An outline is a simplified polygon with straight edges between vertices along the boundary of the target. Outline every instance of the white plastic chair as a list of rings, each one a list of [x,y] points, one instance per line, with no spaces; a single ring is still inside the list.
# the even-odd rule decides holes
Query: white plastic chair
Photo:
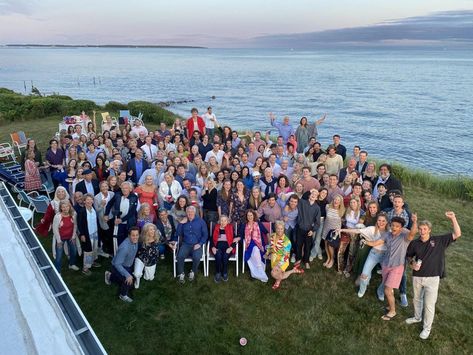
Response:
[[[244,237],[242,246],[243,245],[242,250],[243,248],[242,255],[242,272],[244,275],[245,271],[245,257],[246,247]],[[269,222],[262,222],[262,223],[268,232],[267,235],[268,238],[270,237],[268,236],[272,234],[272,230],[271,223]],[[266,246],[269,240],[270,239],[268,239],[266,241],[265,239],[265,244]]]
[[[180,246],[179,240],[177,244],[176,242],[176,247],[173,251],[173,271],[174,279],[177,275],[177,257],[179,249],[179,244]],[[200,260],[203,265],[204,272],[204,276],[207,276],[206,252],[205,244],[204,246],[203,246],[202,247],[202,256]],[[183,261],[188,262],[193,262],[193,259],[190,257],[188,257]]]
[[[209,275],[209,265],[210,261],[215,261],[215,257],[211,251],[210,245],[211,245],[210,239],[212,238],[213,234],[214,227],[214,223],[212,221],[210,224],[210,228],[209,239],[207,243],[206,242],[207,266],[206,265],[207,274],[204,276],[208,277]],[[237,278],[239,275],[239,246],[237,242],[235,249],[235,254],[234,254],[229,258],[229,262],[234,262],[236,263],[236,267],[235,269]],[[234,223],[234,238],[236,238],[238,234],[238,227],[237,223]]]

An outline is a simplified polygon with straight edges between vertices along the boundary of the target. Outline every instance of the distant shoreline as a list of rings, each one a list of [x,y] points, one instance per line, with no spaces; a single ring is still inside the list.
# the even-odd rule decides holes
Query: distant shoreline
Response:
[[[102,45],[94,45],[90,44],[84,45],[73,45],[51,44],[6,44],[5,47],[28,47],[51,48],[153,48],[174,49],[178,48],[179,49],[208,49],[208,47],[194,46],[168,45],[106,45],[108,44]]]

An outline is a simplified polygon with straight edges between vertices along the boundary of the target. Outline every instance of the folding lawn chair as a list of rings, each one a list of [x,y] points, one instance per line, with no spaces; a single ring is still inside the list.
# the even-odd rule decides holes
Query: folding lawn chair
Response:
[[[207,258],[206,262],[207,264],[206,269],[207,273],[205,276],[209,277],[209,262],[211,261],[215,261],[215,257],[211,250],[210,246],[211,244],[210,239],[212,238],[215,225],[212,221],[210,224],[210,228],[209,239],[206,244],[206,250]],[[229,258],[229,261],[237,263],[236,264],[236,277],[238,277],[239,273],[239,247],[238,242],[235,248],[235,254],[231,254],[233,255]],[[238,227],[237,223],[234,223],[234,237],[237,237],[238,233]]]
[[[176,243],[176,247],[173,251],[173,271],[174,279],[177,275],[177,257],[179,249],[180,244],[178,240],[178,243]],[[204,271],[204,276],[208,275],[207,274],[206,254],[206,251],[205,246],[202,246],[203,250],[201,259],[199,260],[202,262]],[[193,262],[192,258],[191,257],[187,257],[184,262]]]
[[[25,133],[22,131],[17,131],[19,132],[14,132],[10,134],[13,144],[18,150],[19,155],[21,155],[21,150],[22,148],[26,148],[27,144],[27,139]]]

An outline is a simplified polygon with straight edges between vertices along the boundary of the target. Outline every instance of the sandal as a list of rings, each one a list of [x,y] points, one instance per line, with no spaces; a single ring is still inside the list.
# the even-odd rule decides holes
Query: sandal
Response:
[[[389,315],[388,313],[384,315],[380,318],[385,321],[389,321],[396,316],[396,312],[394,315]]]
[[[298,274],[303,274],[305,272],[303,268],[302,270],[300,267],[300,263],[299,265],[293,267],[294,272]]]
[[[272,287],[273,290],[275,290],[279,289],[281,282],[275,282]]]

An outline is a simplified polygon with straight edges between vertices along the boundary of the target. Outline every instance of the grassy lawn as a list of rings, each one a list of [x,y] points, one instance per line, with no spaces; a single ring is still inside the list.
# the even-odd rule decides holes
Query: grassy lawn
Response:
[[[448,209],[456,211],[464,236],[448,249],[447,256],[447,278],[441,281],[436,317],[430,339],[426,341],[419,340],[420,325],[405,325],[404,320],[413,314],[412,301],[412,282],[409,274],[408,288],[409,306],[406,310],[399,307],[397,316],[389,322],[380,321],[383,304],[376,299],[375,291],[381,276],[374,275],[368,291],[363,299],[358,299],[353,281],[337,275],[335,271],[322,268],[322,261],[314,261],[313,266],[305,275],[292,275],[278,291],[273,291],[270,285],[250,280],[248,273],[235,278],[232,264],[229,282],[216,285],[212,277],[204,278],[202,272],[194,282],[180,285],[172,278],[172,258],[159,263],[156,278],[153,282],[142,281],[140,289],[134,291],[134,304],[125,304],[117,299],[117,287],[107,287],[103,281],[104,271],[110,266],[110,260],[102,260],[102,267],[93,271],[93,275],[88,278],[77,272],[63,271],[63,277],[109,354],[141,354],[208,353],[212,354],[311,353],[437,353],[441,354],[470,353],[473,348],[473,315],[471,311],[473,302],[471,263],[473,222],[472,203],[444,197],[412,185],[406,187],[406,198],[412,211],[418,212],[419,218],[433,221],[435,234],[451,231],[450,223],[442,214]],[[9,133],[15,130],[24,130],[29,137],[35,137],[43,151],[51,133],[56,131],[60,116],[33,121],[17,122],[0,126],[0,141],[9,141]],[[238,344],[241,336],[248,338],[248,345],[243,348]],[[50,252],[50,238],[42,238],[43,245]]]

